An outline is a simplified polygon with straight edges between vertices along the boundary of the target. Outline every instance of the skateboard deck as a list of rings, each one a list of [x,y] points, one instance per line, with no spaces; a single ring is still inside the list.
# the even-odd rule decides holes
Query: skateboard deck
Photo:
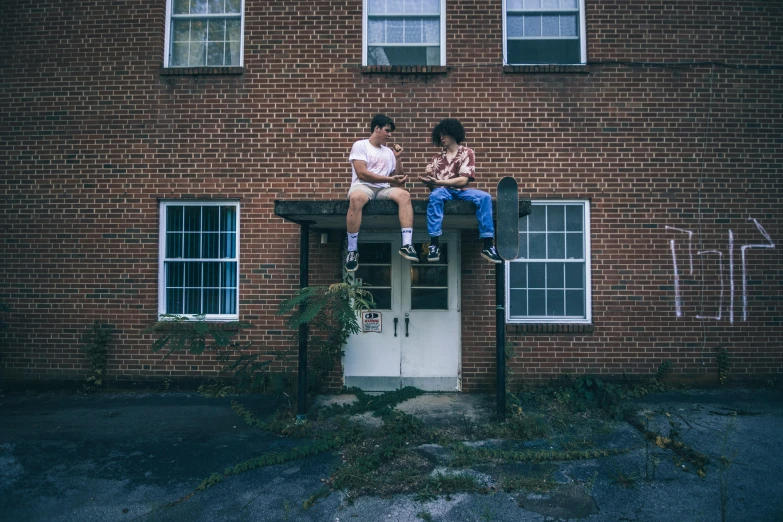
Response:
[[[499,256],[506,261],[517,259],[519,250],[519,205],[518,182],[512,177],[504,177],[498,182],[497,197],[497,217],[496,245]]]

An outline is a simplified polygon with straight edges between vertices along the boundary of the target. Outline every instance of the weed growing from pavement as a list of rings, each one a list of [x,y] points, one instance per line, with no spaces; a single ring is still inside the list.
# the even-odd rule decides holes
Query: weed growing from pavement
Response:
[[[458,493],[493,494],[499,492],[546,493],[561,486],[555,478],[559,462],[606,458],[623,454],[643,447],[603,448],[594,442],[622,422],[628,422],[643,434],[645,447],[645,469],[636,472],[616,471],[605,476],[612,483],[623,488],[634,488],[642,476],[653,481],[659,461],[650,451],[651,446],[670,453],[677,468],[705,476],[709,458],[679,440],[682,425],[664,412],[640,412],[618,397],[630,397],[658,391],[658,382],[627,385],[599,382],[592,376],[591,381],[565,378],[559,388],[554,385],[522,393],[509,404],[506,423],[478,423],[466,418],[448,427],[428,427],[418,419],[395,408],[399,404],[424,393],[412,387],[381,394],[369,394],[357,389],[343,390],[356,396],[354,403],[313,408],[304,421],[296,417],[290,408],[263,419],[236,401],[232,402],[233,411],[249,425],[271,433],[302,440],[301,444],[284,452],[270,453],[230,466],[205,478],[193,492],[163,508],[174,505],[237,474],[267,466],[285,463],[328,452],[338,456],[340,460],[330,476],[322,478],[322,485],[301,503],[305,511],[335,491],[343,491],[345,504],[351,504],[357,497],[369,495],[387,498],[395,494],[410,494],[416,502],[426,503],[440,497],[447,499]],[[667,435],[650,429],[650,420],[661,414],[670,425]],[[378,418],[380,424],[360,421],[354,416],[369,413]],[[721,478],[725,479],[731,461],[722,457]],[[726,480],[721,481],[721,509],[725,512]],[[598,476],[597,471],[584,485],[588,496]],[[416,516],[427,521],[428,511],[422,510]],[[610,394],[599,400],[600,393]]]
[[[719,381],[721,385],[726,384],[728,380],[730,371],[729,358],[727,350],[721,346],[717,346],[716,349],[716,354],[718,373]]]
[[[619,470],[614,470],[610,475],[610,479],[612,483],[617,485],[626,489],[631,489],[635,488],[638,481],[638,474],[635,472],[629,474],[623,471]]]
[[[602,458],[626,453],[633,448],[602,449],[595,446],[594,438],[611,430],[618,403],[605,397],[600,404],[588,396],[570,395],[571,388],[558,390],[544,389],[530,393],[509,407],[511,414],[505,423],[477,423],[467,418],[449,427],[428,427],[414,417],[393,408],[397,405],[422,393],[413,387],[381,394],[368,394],[357,389],[343,390],[356,396],[354,403],[312,409],[305,422],[298,422],[290,411],[266,419],[259,418],[238,403],[233,403],[234,410],[248,424],[272,433],[310,440],[305,444],[281,454],[270,454],[242,463],[211,476],[198,487],[203,490],[236,473],[266,465],[285,462],[331,450],[339,455],[340,462],[332,474],[322,480],[322,487],[302,503],[305,510],[333,491],[345,491],[347,503],[362,495],[388,496],[399,493],[413,494],[419,502],[460,492],[491,493],[498,491],[546,491],[557,485],[552,476],[555,462]],[[373,426],[352,420],[351,416],[368,412],[380,418],[381,426]],[[530,464],[532,472],[524,476],[506,472],[504,467],[521,464]],[[601,390],[623,390],[618,386],[612,387],[593,379],[577,384]],[[491,479],[485,484],[463,471],[479,466]],[[427,446],[439,448],[447,457],[439,459],[423,448]],[[498,446],[485,447],[470,445],[476,441],[500,441]],[[521,444],[533,441],[541,443],[546,449],[526,448]],[[557,397],[571,397],[563,401]]]
[[[418,511],[416,515],[417,518],[425,522],[432,522],[433,519],[431,514],[429,512],[425,511]]]
[[[86,387],[88,391],[93,391],[105,384],[107,363],[110,342],[114,331],[111,325],[104,324],[96,319],[82,338],[84,345],[82,349],[88,359],[90,367],[90,373],[86,380]]]
[[[449,498],[456,493],[493,494],[497,492],[548,492],[560,486],[554,476],[560,462],[613,457],[642,447],[602,448],[594,441],[625,420],[642,432],[646,445],[644,479],[653,480],[655,472],[649,470],[650,445],[671,453],[678,468],[685,467],[703,477],[709,463],[708,458],[679,440],[681,425],[670,418],[668,435],[651,430],[650,421],[656,414],[652,412],[637,413],[632,407],[615,400],[598,403],[573,392],[579,389],[572,385],[565,389],[543,388],[526,392],[511,406],[505,423],[477,423],[466,418],[448,427],[428,427],[418,419],[394,407],[422,393],[412,387],[381,394],[367,394],[355,389],[345,390],[356,395],[357,400],[350,404],[313,408],[303,422],[289,408],[267,418],[261,418],[236,401],[232,402],[233,411],[249,425],[271,433],[302,440],[301,444],[283,452],[269,453],[225,468],[204,479],[193,492],[163,507],[173,506],[235,475],[263,467],[285,463],[328,452],[339,456],[339,462],[330,476],[322,478],[322,485],[301,503],[306,510],[335,491],[343,491],[347,505],[360,496],[370,495],[387,498],[395,494],[411,494],[416,502],[427,502],[439,497]],[[633,488],[643,474],[639,472],[616,472],[605,477],[617,486]],[[373,413],[381,424],[360,422],[355,415]],[[584,484],[589,491],[597,479],[597,474]],[[595,389],[607,389],[606,384],[585,383]],[[722,469],[724,476],[730,462],[727,458]],[[623,420],[616,419],[618,410],[623,413]]]
[[[703,478],[706,476],[707,467],[710,462],[709,458],[686,444],[676,439],[679,434],[679,430],[676,426],[676,422],[671,430],[670,428],[669,438],[657,432],[646,429],[645,425],[636,416],[629,413],[626,417],[626,421],[640,431],[647,441],[650,441],[660,448],[669,450],[674,454],[673,459],[676,466],[685,471],[689,471],[688,464],[696,471],[697,475]]]
[[[541,464],[543,465],[532,466],[526,474],[516,473],[501,473],[497,481],[502,485],[502,491],[511,492],[523,490],[528,492],[537,493],[543,493],[548,492],[556,488],[558,484],[552,476],[557,469],[552,463]]]

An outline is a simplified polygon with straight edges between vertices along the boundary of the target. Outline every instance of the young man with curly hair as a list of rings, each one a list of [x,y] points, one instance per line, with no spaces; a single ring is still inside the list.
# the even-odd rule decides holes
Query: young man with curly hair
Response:
[[[353,145],[349,158],[352,168],[352,183],[348,193],[349,207],[346,219],[348,250],[345,265],[346,271],[351,272],[358,270],[358,237],[361,224],[363,207],[373,199],[389,199],[398,204],[398,213],[402,234],[402,246],[398,253],[409,260],[418,260],[418,255],[412,243],[413,211],[409,192],[404,188],[408,177],[404,173],[401,157],[404,148],[397,144],[390,148],[385,145],[395,128],[395,124],[392,119],[382,114],[377,114],[371,121],[371,134],[369,138],[357,141]]]
[[[493,263],[503,263],[494,245],[494,231],[491,196],[487,192],[467,187],[475,178],[475,156],[473,150],[460,144],[465,140],[465,131],[463,125],[456,119],[443,119],[433,128],[431,137],[433,144],[442,147],[442,151],[434,156],[426,168],[426,176],[419,176],[420,180],[431,189],[427,212],[427,226],[431,241],[427,258],[430,263],[440,261],[439,237],[442,233],[443,210],[445,201],[454,199],[472,201],[475,205],[479,228],[479,236],[483,242],[482,256]]]

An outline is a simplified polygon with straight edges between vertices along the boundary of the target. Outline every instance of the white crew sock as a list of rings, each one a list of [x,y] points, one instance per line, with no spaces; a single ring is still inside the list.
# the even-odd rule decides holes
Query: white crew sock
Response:
[[[412,228],[403,228],[401,229],[402,233],[402,245],[404,246],[412,244]]]
[[[357,251],[358,249],[358,233],[353,234],[351,233],[347,233],[348,245],[348,251]]]

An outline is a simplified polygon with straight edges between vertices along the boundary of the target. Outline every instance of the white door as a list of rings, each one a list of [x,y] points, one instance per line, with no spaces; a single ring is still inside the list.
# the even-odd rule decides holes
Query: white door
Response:
[[[398,231],[387,233],[361,233],[359,247],[359,268],[352,276],[361,282],[362,286],[373,294],[377,306],[366,319],[368,329],[377,330],[380,319],[380,331],[367,331],[352,336],[347,342],[343,361],[345,386],[355,386],[367,391],[391,390],[406,386],[413,386],[428,391],[456,391],[460,389],[459,372],[461,335],[459,303],[459,273],[460,253],[457,233],[445,233],[441,238],[441,260],[436,263],[426,262],[426,247],[430,238],[414,236],[414,245],[420,253],[420,262],[409,261],[396,254],[401,245],[400,235]],[[365,317],[360,317],[360,325],[364,322]]]

